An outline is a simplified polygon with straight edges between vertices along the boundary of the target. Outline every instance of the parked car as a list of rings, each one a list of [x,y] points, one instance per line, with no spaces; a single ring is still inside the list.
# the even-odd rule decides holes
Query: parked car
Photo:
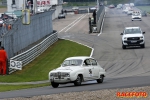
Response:
[[[126,49],[127,46],[142,46],[140,47],[145,48],[145,44],[144,35],[142,35],[146,33],[142,31],[140,27],[126,27],[123,32],[122,34],[121,32],[122,38],[122,48],[125,49]]]
[[[82,82],[87,81],[93,80],[97,80],[98,83],[102,83],[104,79],[105,75],[105,69],[102,68],[94,58],[90,57],[83,56],[79,56],[77,57],[72,57],[66,58],[59,68],[53,70],[49,72],[48,77],[49,75],[49,80],[52,86],[52,87],[56,88],[60,85],[58,84],[73,83],[74,83],[75,86],[80,86]]]
[[[79,10],[79,7],[75,6],[71,9],[74,10],[72,11]]]
[[[122,4],[118,4],[117,7],[117,9],[122,9],[123,5],[122,7]]]
[[[65,18],[65,13],[61,13],[58,15],[58,19]]]
[[[133,11],[132,9],[131,9],[127,11],[127,15],[132,15]]]
[[[91,7],[90,9],[89,7],[89,12],[92,13],[96,10],[98,9],[95,7]]]
[[[108,6],[110,7],[108,8],[114,8],[116,7],[112,4]]]

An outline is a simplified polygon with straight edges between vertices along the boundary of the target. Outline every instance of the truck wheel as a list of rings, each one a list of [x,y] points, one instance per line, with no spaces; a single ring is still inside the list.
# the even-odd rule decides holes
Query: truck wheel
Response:
[[[51,82],[51,84],[53,88],[56,88],[60,85],[57,83]]]
[[[76,86],[80,86],[82,81],[81,82],[82,79],[80,78],[82,77],[78,75],[76,80],[74,82],[75,87]]]
[[[99,79],[97,79],[97,83],[103,83],[104,78],[103,74],[102,76],[101,74]]]
[[[145,44],[144,43],[141,47],[141,48],[145,48]]]
[[[126,46],[122,44],[122,49],[126,49]]]

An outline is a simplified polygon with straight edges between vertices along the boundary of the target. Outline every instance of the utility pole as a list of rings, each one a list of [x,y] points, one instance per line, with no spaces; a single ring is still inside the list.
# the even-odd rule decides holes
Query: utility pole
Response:
[[[34,10],[34,14],[38,13],[37,12],[37,0],[34,0],[33,2]]]

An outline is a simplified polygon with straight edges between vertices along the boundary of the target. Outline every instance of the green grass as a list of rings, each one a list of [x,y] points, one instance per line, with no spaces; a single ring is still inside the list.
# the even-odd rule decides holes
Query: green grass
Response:
[[[7,6],[0,6],[0,8],[7,8]]]
[[[142,11],[146,11],[146,12],[150,13],[150,6],[135,6],[138,8],[142,10]]]
[[[73,56],[89,56],[91,52],[91,49],[85,46],[81,45],[77,43],[66,40],[61,40],[61,39],[59,40],[51,46],[41,55],[33,61],[24,67],[23,68],[21,71],[17,71],[11,74],[12,75],[0,76],[0,82],[28,82],[35,81],[48,80],[48,74],[51,70],[56,68],[60,66],[60,65],[63,61],[65,58]]]
[[[42,84],[36,84],[32,85],[34,84],[30,85],[0,85],[0,92],[8,91],[17,90],[30,88],[34,88],[46,86],[49,86],[49,83],[46,83]]]

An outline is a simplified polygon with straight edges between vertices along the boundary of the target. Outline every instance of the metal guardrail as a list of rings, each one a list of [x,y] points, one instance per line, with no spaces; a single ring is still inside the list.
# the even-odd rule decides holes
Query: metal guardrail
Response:
[[[22,65],[23,67],[32,61],[41,54],[50,46],[58,40],[58,36],[56,31],[54,34],[52,34],[45,39],[41,42],[30,49],[14,57],[10,58],[10,60],[21,61],[22,61]],[[9,74],[10,74],[16,71],[15,69],[9,68]],[[8,65],[9,67],[9,64]]]

